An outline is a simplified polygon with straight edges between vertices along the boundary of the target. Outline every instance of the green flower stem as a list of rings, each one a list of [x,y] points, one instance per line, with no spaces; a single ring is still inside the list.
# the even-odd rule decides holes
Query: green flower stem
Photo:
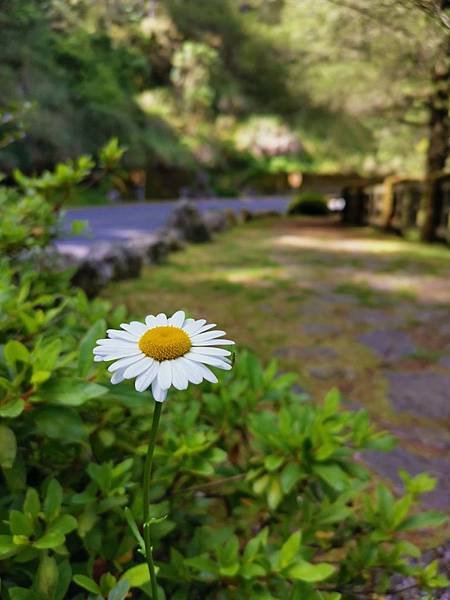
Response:
[[[143,512],[144,528],[143,528],[145,547],[146,560],[148,565],[152,591],[152,600],[158,600],[157,583],[152,551],[150,524],[150,502],[149,498],[150,492],[150,484],[154,451],[157,433],[163,403],[155,401],[152,426],[146,458],[144,466],[143,485]]]

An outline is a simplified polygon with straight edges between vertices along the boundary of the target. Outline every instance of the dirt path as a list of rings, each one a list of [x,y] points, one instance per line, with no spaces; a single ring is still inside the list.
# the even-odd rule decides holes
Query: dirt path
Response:
[[[401,443],[390,455],[371,453],[366,458],[376,471],[397,483],[399,468],[414,473],[429,471],[439,477],[439,487],[425,499],[430,507],[445,509],[450,507],[450,438],[448,432],[450,418],[450,251],[440,246],[422,246],[364,229],[345,229],[330,222],[316,222],[282,218],[243,226],[223,235],[208,247],[193,247],[173,257],[168,265],[147,270],[142,280],[118,283],[107,292],[119,304],[125,297],[129,309],[137,315],[162,307],[167,311],[181,307],[219,323],[242,345],[247,345],[265,360],[277,356],[281,369],[291,369],[298,373],[300,386],[315,397],[320,397],[333,386],[339,386],[348,405],[366,407],[377,422],[397,435]]]
[[[306,389],[324,391],[332,384],[337,384],[350,403],[367,407],[380,424],[395,433],[401,443],[390,455],[370,453],[366,458],[378,472],[398,483],[398,469],[405,469],[412,473],[428,470],[440,478],[439,488],[427,497],[427,504],[442,509],[450,507],[450,439],[448,431],[450,420],[450,252],[434,256],[396,238],[378,235],[369,230],[346,229],[330,226],[312,226],[298,223],[287,226],[285,222],[274,229],[280,233],[272,241],[274,254],[300,288],[311,293],[311,297],[302,303],[298,318],[298,340],[295,345],[283,347],[277,352],[283,356],[296,357],[302,362]]]

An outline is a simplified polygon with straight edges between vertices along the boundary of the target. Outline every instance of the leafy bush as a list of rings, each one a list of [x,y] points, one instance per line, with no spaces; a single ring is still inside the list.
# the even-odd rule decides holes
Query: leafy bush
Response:
[[[290,204],[288,208],[288,214],[293,215],[323,216],[327,215],[329,211],[328,210],[326,199],[323,195],[317,192],[303,192],[298,195]]]
[[[392,573],[412,575],[423,590],[446,585],[434,562],[424,568],[411,562],[421,551],[404,536],[411,530],[442,525],[445,517],[434,511],[416,512],[419,495],[433,488],[435,480],[424,474],[411,478],[404,473],[405,494],[398,499],[381,483],[376,485],[357,457],[364,448],[390,450],[394,439],[373,429],[366,413],[341,411],[338,390],[332,390],[320,406],[293,390],[295,375],[278,375],[275,361],[264,369],[252,354],[241,352],[234,368],[218,386],[205,385],[172,395],[164,406],[164,421],[156,451],[156,468],[151,489],[151,508],[161,595],[176,600],[203,598],[284,598],[310,600],[367,597],[388,590]],[[83,293],[70,288],[67,274],[37,268],[44,240],[51,239],[57,218],[54,211],[29,212],[30,200],[38,193],[29,182],[28,193],[13,191],[15,201],[4,204],[13,226],[22,230],[16,241],[2,233],[0,251],[4,257],[0,271],[0,557],[1,597],[7,600],[52,600],[92,598],[124,599],[131,589],[133,598],[150,597],[147,571],[139,547],[142,499],[141,478],[152,411],[150,395],[136,393],[131,385],[111,386],[105,366],[92,363],[92,348],[107,326],[118,327],[126,312],[101,300],[88,301]],[[43,236],[32,235],[35,227],[42,227]],[[17,251],[21,243],[27,252]]]

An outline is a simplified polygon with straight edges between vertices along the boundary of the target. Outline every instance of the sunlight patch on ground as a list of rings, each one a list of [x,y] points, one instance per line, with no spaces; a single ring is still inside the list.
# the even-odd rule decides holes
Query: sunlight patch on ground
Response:
[[[424,303],[439,304],[450,304],[450,285],[441,279],[435,277],[423,275],[405,275],[368,272],[361,271],[352,276],[352,281],[366,285],[378,292],[383,293],[394,293],[400,295],[412,295],[418,300]],[[346,280],[350,280],[347,274]]]
[[[405,248],[405,242],[392,240],[378,240],[351,238],[349,239],[314,237],[300,235],[282,235],[274,240],[274,244],[280,246],[300,248],[314,250],[338,252],[351,253],[357,254],[361,253],[370,254],[379,254],[377,253],[390,254],[404,252]]]

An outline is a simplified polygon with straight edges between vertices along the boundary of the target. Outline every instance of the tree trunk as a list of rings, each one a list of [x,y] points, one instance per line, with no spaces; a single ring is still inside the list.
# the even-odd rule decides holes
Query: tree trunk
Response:
[[[441,196],[439,178],[446,164],[449,152],[450,122],[449,118],[450,94],[450,37],[448,37],[444,44],[442,59],[437,62],[432,75],[433,91],[429,106],[430,113],[429,118],[429,142],[426,160],[426,167],[424,191],[420,214],[420,226],[421,240],[430,241],[434,239],[436,227],[438,223],[441,206]]]

